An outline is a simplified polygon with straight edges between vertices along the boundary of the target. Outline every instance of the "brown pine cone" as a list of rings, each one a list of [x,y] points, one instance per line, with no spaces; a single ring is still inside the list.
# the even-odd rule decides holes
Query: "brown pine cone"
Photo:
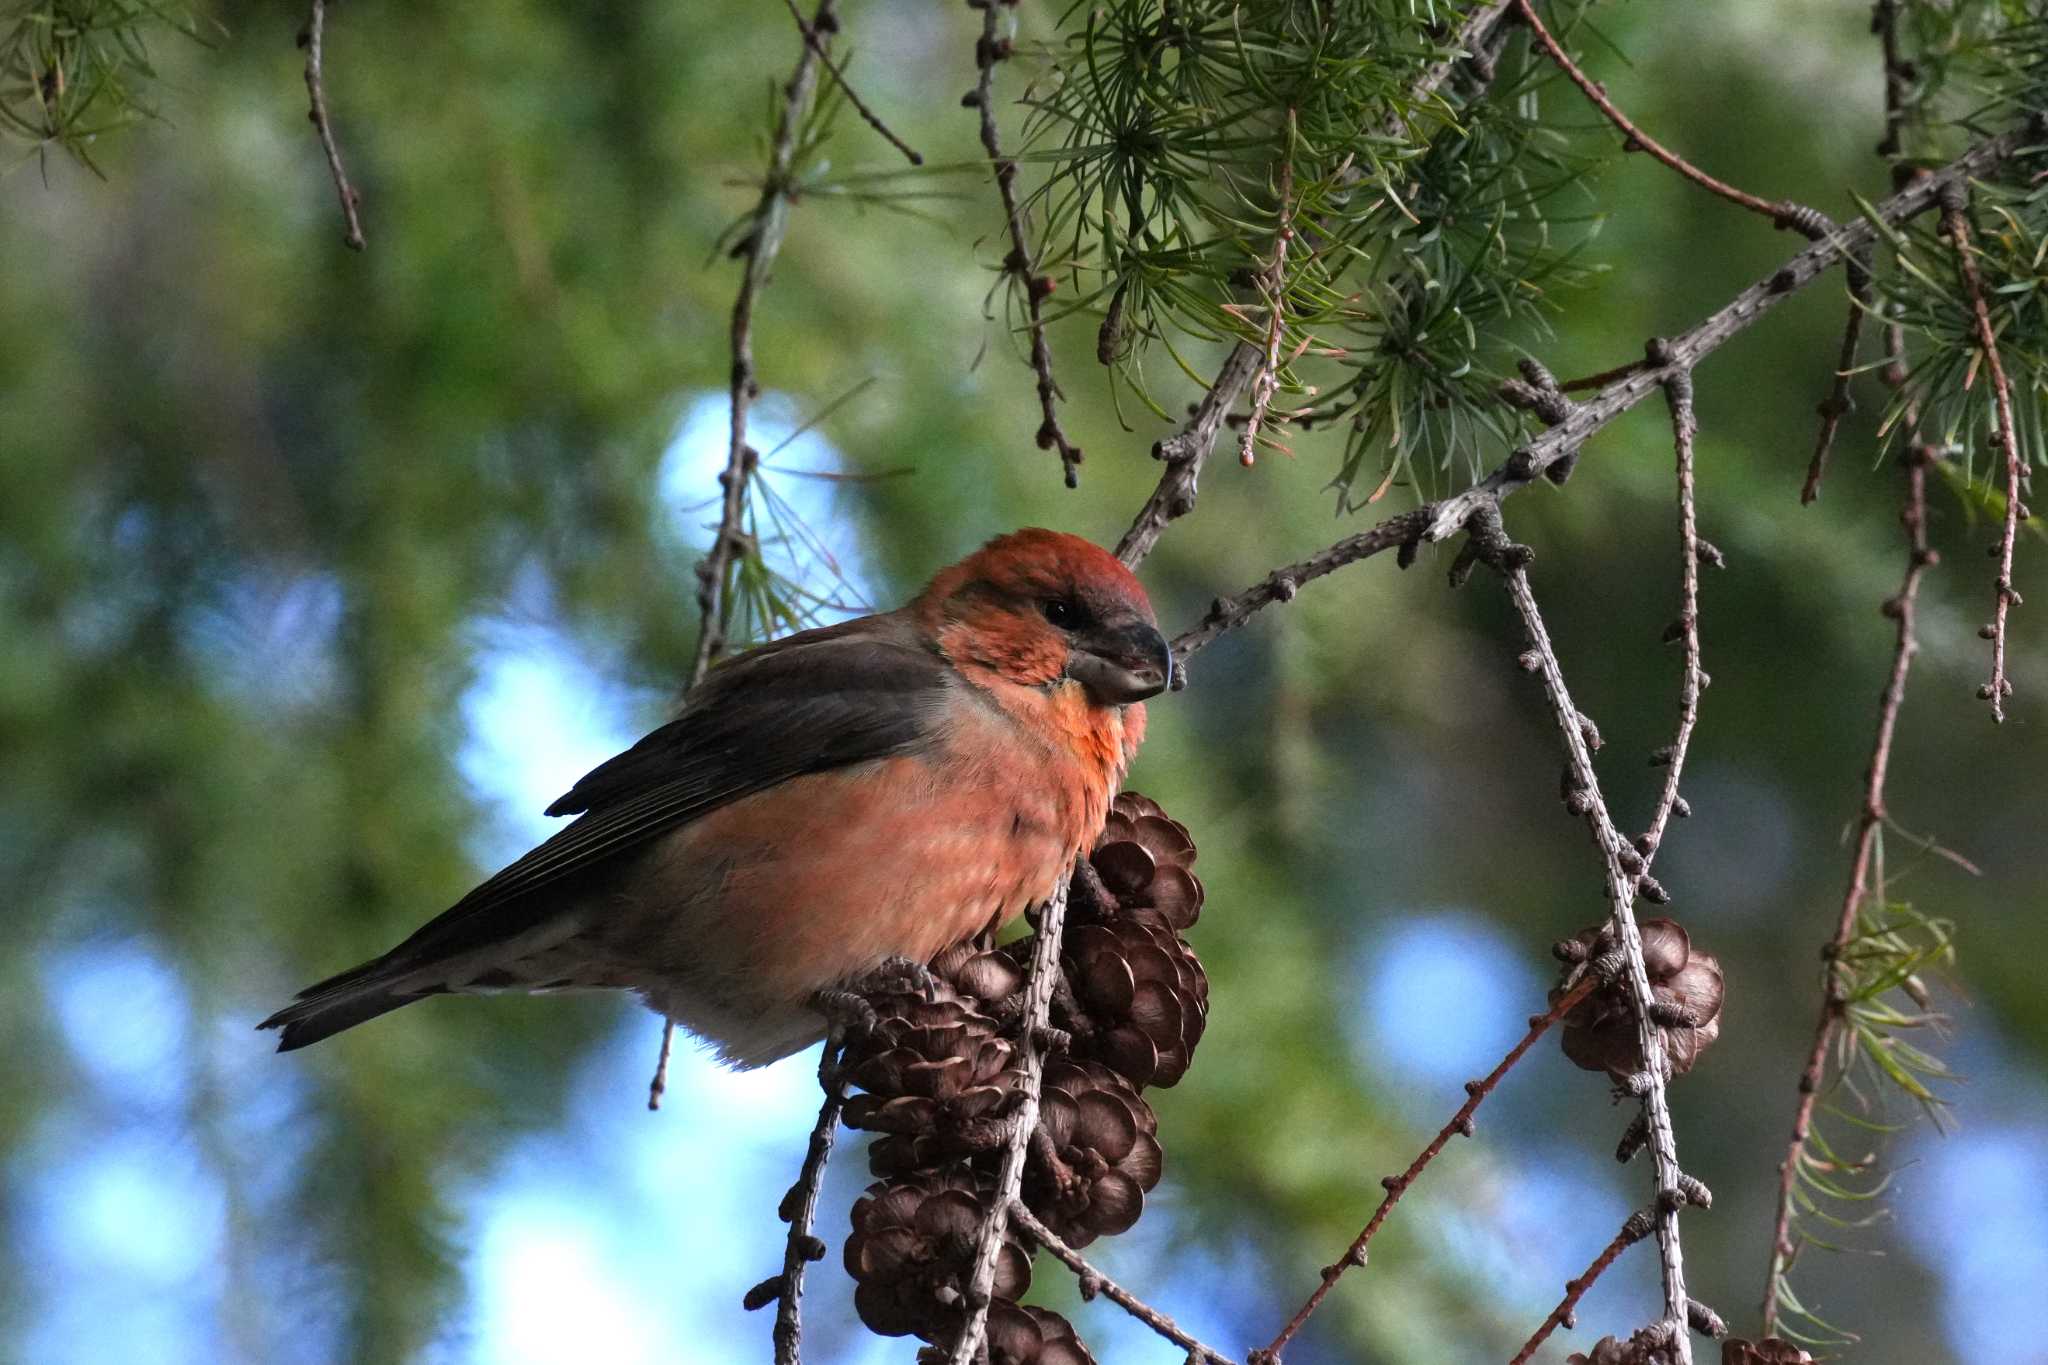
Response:
[[[947,950],[932,961],[930,968],[934,976],[947,983],[962,996],[989,1010],[997,1008],[1021,991],[1025,984],[1029,950],[1021,957],[1007,948],[982,949],[971,940]]]
[[[952,1341],[960,1328],[976,1242],[991,1190],[958,1173],[924,1173],[896,1183],[879,1182],[869,1187],[851,1211],[852,1232],[844,1246],[844,1267],[856,1283],[855,1306],[862,1321],[877,1334],[889,1336],[916,1335],[931,1342]],[[1000,1298],[1015,1299],[1029,1286],[1031,1261],[1014,1240],[1006,1240],[997,1260],[993,1292]]]
[[[998,1299],[992,1303],[988,1320],[988,1354],[991,1365],[1096,1365],[1095,1359],[1078,1338],[1071,1324],[1059,1314],[1045,1309]]]
[[[1184,932],[1197,921],[1204,897],[1203,885],[1190,869],[1197,852],[1187,828],[1166,816],[1156,804],[1136,793],[1119,793],[1089,860],[1120,911],[1143,907],[1155,911],[1173,930]]]
[[[1776,1337],[1767,1337],[1757,1341],[1729,1337],[1722,1342],[1722,1365],[1813,1365],[1814,1358],[1806,1351],[1793,1343]]]
[[[847,1126],[891,1135],[870,1148],[870,1167],[877,1175],[891,1175],[945,1161],[988,1146],[999,1138],[998,1114],[1019,1079],[1012,1045],[999,1035],[997,1023],[940,984],[934,997],[903,991],[869,997],[877,1025],[849,1044],[845,1062],[851,1080],[867,1093],[849,1098],[843,1114]]]
[[[1143,1212],[1144,1195],[1158,1183],[1163,1163],[1155,1114],[1126,1079],[1101,1064],[1054,1059],[1046,1067],[1039,1122],[1040,1141],[1034,1143],[1024,1179],[1024,1201],[1054,1232],[1074,1247],[1084,1246],[1098,1237],[1126,1232]]]
[[[1715,956],[1692,947],[1688,933],[1673,920],[1658,917],[1641,923],[1645,964],[1655,1000],[1677,1013],[1679,1022],[1668,1024],[1660,1031],[1673,1076],[1685,1074],[1719,1035],[1724,991],[1723,973]],[[1618,979],[1594,990],[1565,1016],[1560,1038],[1564,1054],[1582,1069],[1606,1071],[1618,1081],[1642,1069],[1636,1023],[1626,979]],[[1613,943],[1608,926],[1602,924],[1574,936],[1585,957],[1597,957]],[[1562,997],[1561,989],[1552,992],[1552,1002]]]
[[[1065,969],[1078,1011],[1061,1012],[1057,1020],[1073,1034],[1073,1056],[1102,1061],[1139,1087],[1175,1085],[1186,1072],[1206,1025],[1209,984],[1191,945],[1152,910],[1134,909],[1106,922],[1078,924],[1068,933],[1064,947]]]

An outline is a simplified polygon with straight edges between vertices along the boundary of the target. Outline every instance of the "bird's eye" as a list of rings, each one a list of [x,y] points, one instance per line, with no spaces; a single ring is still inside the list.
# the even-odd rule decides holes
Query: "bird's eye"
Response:
[[[1063,629],[1070,629],[1082,624],[1084,614],[1077,604],[1062,598],[1047,599],[1041,604],[1042,612],[1049,623]]]

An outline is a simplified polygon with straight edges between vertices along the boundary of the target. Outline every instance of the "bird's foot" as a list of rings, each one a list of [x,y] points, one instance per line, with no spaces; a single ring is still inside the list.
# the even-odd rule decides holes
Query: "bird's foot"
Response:
[[[878,1015],[867,997],[882,992],[912,991],[928,996],[936,994],[939,982],[927,966],[901,957],[890,957],[863,975],[845,980],[839,986],[818,990],[812,997],[811,1006],[826,1019],[834,1034],[843,1037],[861,1036],[871,1032],[878,1024]]]
[[[938,988],[939,982],[928,966],[900,956],[891,956],[861,976],[844,983],[842,989],[862,995],[887,990],[907,990],[932,996]]]

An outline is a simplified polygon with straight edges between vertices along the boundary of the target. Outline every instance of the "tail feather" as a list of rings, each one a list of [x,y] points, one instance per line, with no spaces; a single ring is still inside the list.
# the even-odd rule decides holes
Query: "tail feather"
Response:
[[[259,1023],[258,1029],[281,1029],[279,1052],[304,1047],[420,999],[443,994],[487,994],[506,990],[532,992],[626,985],[589,962],[589,948],[571,941],[582,925],[574,915],[559,915],[548,921],[480,945],[424,942],[419,934],[386,954],[303,989],[291,1003]]]
[[[278,1029],[281,1033],[277,1051],[284,1052],[304,1047],[419,999],[446,991],[444,986],[396,990],[394,978],[407,974],[407,968],[394,968],[386,958],[378,958],[301,990],[293,1002],[257,1024],[259,1030]]]

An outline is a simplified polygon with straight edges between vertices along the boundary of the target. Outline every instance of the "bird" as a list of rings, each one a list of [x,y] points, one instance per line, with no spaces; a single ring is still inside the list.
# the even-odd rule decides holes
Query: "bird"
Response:
[[[766,642],[715,666],[687,696],[675,718],[583,776],[546,813],[578,817],[381,956],[311,986],[257,1027],[280,1030],[279,1052],[301,1048],[413,1002],[437,995],[596,989],[631,991],[739,1070],[765,1065],[825,1037],[844,993],[895,967],[916,966],[1045,902],[1099,833],[1145,731],[1145,702],[1173,684],[1175,664],[1142,584],[1118,559],[1085,538],[1029,527],[998,537],[936,575],[906,606]]]

